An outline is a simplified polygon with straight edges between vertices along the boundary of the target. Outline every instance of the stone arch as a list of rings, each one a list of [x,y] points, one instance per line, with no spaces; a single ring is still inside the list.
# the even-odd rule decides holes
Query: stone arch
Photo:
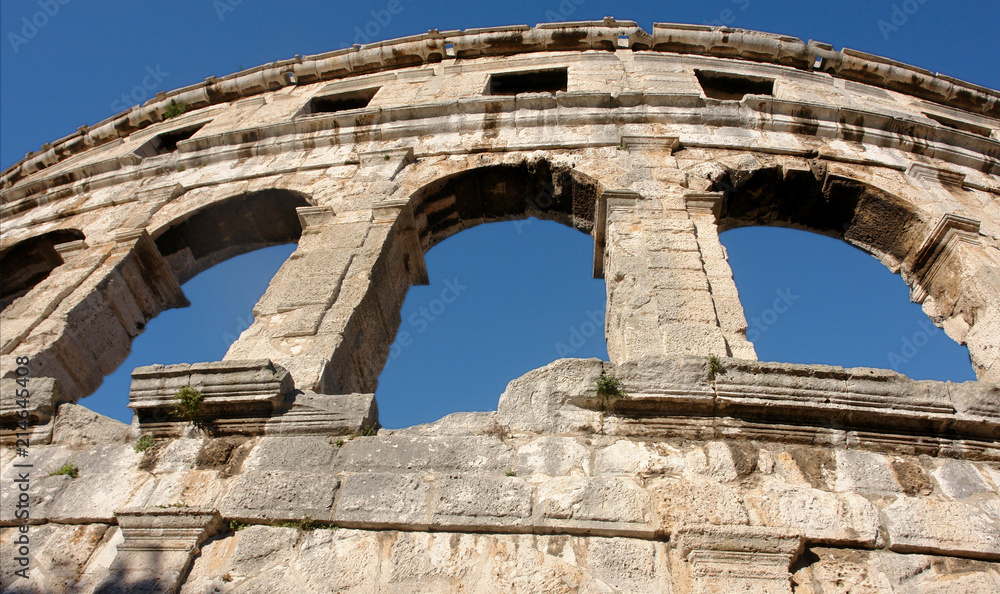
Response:
[[[312,206],[309,198],[304,193],[283,189],[268,189],[230,197],[189,212],[152,232],[156,246],[168,263],[179,283],[183,283],[199,273],[225,260],[256,249],[298,241],[302,231],[296,208]]]
[[[448,237],[478,224],[531,217],[556,221],[588,234],[592,234],[597,197],[601,191],[599,182],[571,167],[552,163],[545,159],[531,160],[527,159],[515,164],[490,165],[471,169],[449,175],[424,185],[411,196],[409,203],[414,215],[417,234],[424,252]]]
[[[960,344],[969,344],[973,366],[980,378],[992,365],[990,349],[975,350],[977,335],[973,327],[989,318],[990,297],[1000,285],[989,289],[989,282],[975,284],[964,271],[980,269],[988,279],[997,277],[997,269],[979,244],[979,222],[948,213],[934,221],[934,215],[920,208],[911,198],[855,178],[842,169],[832,173],[820,162],[815,161],[807,168],[772,166],[752,170],[728,169],[713,182],[712,190],[726,192],[719,211],[719,231],[748,226],[781,226],[813,232],[840,239],[876,257],[892,272],[900,274],[911,290],[911,300],[922,304],[926,314]],[[988,334],[983,325],[977,333]]]
[[[58,252],[57,246],[86,239],[84,235],[79,229],[58,229],[25,239],[0,251],[0,267],[3,271],[4,281],[0,290],[0,310],[4,309],[17,298],[25,294],[47,277],[57,267],[63,263],[63,259]]]

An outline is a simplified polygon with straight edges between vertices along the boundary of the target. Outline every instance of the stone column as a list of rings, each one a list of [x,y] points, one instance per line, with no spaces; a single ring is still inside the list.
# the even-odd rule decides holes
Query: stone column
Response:
[[[427,283],[423,256],[415,237],[411,212],[405,203],[378,201],[372,211],[336,214],[329,208],[299,208],[303,232],[297,249],[283,265],[254,309],[255,322],[229,349],[224,360],[269,359],[290,371],[297,388],[328,394],[372,393],[400,322],[399,313],[407,288],[414,283]]]
[[[726,249],[719,240],[717,221],[720,214],[724,193],[689,193],[685,195],[685,206],[694,225],[697,242],[718,322],[723,332],[727,347],[727,355],[734,358],[758,360],[753,344],[746,338],[747,326],[745,314],[728,260]]]
[[[693,210],[665,208],[656,200],[646,200],[636,192],[628,190],[608,190],[599,199],[595,227],[595,275],[606,277],[608,292],[607,334],[609,357],[615,364],[649,357],[694,355],[705,356],[714,355],[757,359],[752,347],[745,338],[746,325],[722,246],[718,241],[713,215],[696,206]]]

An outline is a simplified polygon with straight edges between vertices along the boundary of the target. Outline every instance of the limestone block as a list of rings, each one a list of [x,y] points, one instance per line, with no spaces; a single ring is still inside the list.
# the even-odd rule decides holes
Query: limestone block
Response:
[[[457,530],[480,529],[484,528],[497,529],[512,527],[529,528],[532,524],[533,489],[522,478],[476,474],[464,474],[459,476],[440,476],[433,481],[433,493],[431,497],[432,516],[431,521],[432,525],[446,529]]]
[[[712,324],[671,322],[663,325],[661,329],[662,337],[662,353],[681,356],[721,354],[726,352],[726,344],[722,329]]]
[[[518,447],[515,466],[517,473],[521,476],[526,476],[538,473],[554,476],[569,475],[574,471],[589,475],[591,471],[590,450],[581,444],[576,438],[568,437],[546,437],[538,438]]]
[[[150,474],[136,470],[141,455],[127,445],[100,445],[81,451],[73,457],[72,462],[79,468],[78,477],[69,481],[45,513],[50,521],[73,523],[113,522],[115,510],[144,502],[152,490],[154,483]]]
[[[878,555],[867,551],[812,547],[805,552],[796,565],[797,569],[792,577],[793,591],[814,594],[825,591],[828,585],[833,585],[845,592],[876,594],[880,592],[898,592],[884,573]],[[812,560],[807,564],[806,559]]]
[[[570,359],[561,359],[539,369],[534,370],[512,381],[500,397],[498,408],[498,417],[501,424],[507,426],[513,431],[556,434],[565,433],[596,433],[600,427],[600,412],[580,408],[586,401],[596,399],[596,382],[603,368],[602,362],[597,359],[576,360]]]
[[[633,480],[625,478],[608,478],[561,477],[551,479],[540,485],[537,492],[536,513],[538,518],[535,523],[539,528],[556,527],[587,530],[592,534],[611,533],[618,535],[648,537],[655,533],[656,527],[653,523],[650,494]]]
[[[1000,568],[994,563],[961,559],[913,554],[899,554],[887,551],[879,551],[872,554],[874,564],[886,585],[886,589],[903,594],[917,594],[923,592],[931,592],[943,594],[963,594],[972,592],[988,594],[1000,594]]]
[[[184,471],[160,474],[156,476],[155,486],[144,504],[147,507],[213,507],[217,506],[226,492],[228,484],[220,479],[216,470],[190,470]]]
[[[377,590],[381,556],[379,549],[380,542],[377,533],[352,530],[318,530],[309,533],[306,537],[301,549],[300,557],[292,566],[305,586],[316,592],[328,590],[332,584],[343,591],[370,592]]]
[[[648,485],[652,493],[661,528],[664,532],[675,531],[684,526],[709,524],[716,525],[749,525],[750,519],[744,500],[745,496],[736,488],[697,478],[680,480],[672,479],[653,480]]]
[[[707,324],[717,324],[717,318],[711,293],[707,291],[683,290],[658,290],[655,294],[656,303],[660,317],[661,323],[680,322]]]
[[[89,445],[125,442],[129,435],[130,427],[121,422],[96,413],[82,406],[69,403],[65,403],[59,406],[53,430],[53,443],[73,447],[80,447]]]
[[[158,452],[153,470],[155,474],[160,474],[183,471],[195,468],[198,455],[204,445],[204,439],[176,439],[169,442],[164,449]]]
[[[321,521],[330,521],[333,515],[334,503],[341,481],[331,474],[311,473],[299,471],[267,470],[249,470],[234,478],[221,502],[220,512],[226,519],[236,519],[242,522],[274,522],[286,520],[309,518]]]
[[[887,460],[881,455],[858,451],[848,451],[838,450],[835,455],[837,471],[835,490],[841,492],[851,492],[881,494],[902,492],[902,490]]]
[[[684,471],[686,462],[682,453],[666,444],[651,444],[621,439],[611,445],[600,449],[595,452],[594,473],[600,475],[608,474],[623,475],[640,475],[644,476],[668,474],[678,474]]]
[[[878,509],[865,498],[853,493],[835,494],[807,487],[782,484],[770,484],[761,491],[750,494],[749,500],[768,525],[785,528],[802,535],[810,542],[839,545],[872,546],[877,542],[880,522]]]
[[[354,528],[387,528],[406,527],[426,530],[429,524],[429,487],[419,475],[382,472],[369,472],[348,475],[342,484],[334,518],[337,525]]]
[[[322,473],[330,468],[337,450],[328,437],[314,436],[297,436],[293,437],[265,437],[260,439],[249,454],[243,464],[244,470],[258,470],[293,471],[314,474]]]
[[[70,400],[63,393],[56,379],[44,377],[28,377],[23,387],[14,377],[0,378],[0,444],[14,444],[19,437],[16,433],[27,433],[29,444],[40,445],[50,443],[53,429],[52,419],[59,404]],[[27,429],[21,424],[27,421]]]
[[[983,477],[971,463],[954,460],[947,460],[931,473],[944,493],[951,498],[961,500],[982,493],[995,494],[986,482]]]
[[[499,438],[490,436],[475,436],[433,437],[396,434],[396,435],[356,438],[345,442],[341,448],[336,463],[337,469],[358,472],[393,470],[408,471],[414,469],[443,472],[455,471],[464,472],[485,472],[500,474],[513,467],[513,449],[502,442]]]
[[[20,546],[16,541],[25,534],[15,527],[3,529],[0,533],[0,588],[7,592],[40,593],[38,594],[74,592],[73,584],[84,570],[90,557],[100,545],[110,527],[106,524],[63,525],[51,524],[30,527],[27,533],[29,554],[28,580],[13,573],[22,567],[16,560]]]
[[[902,497],[883,509],[890,542],[890,549],[897,552],[925,552],[935,554],[973,557],[996,561],[1000,559],[1000,520],[995,509],[990,513],[977,506],[951,501],[941,501],[923,498]]]

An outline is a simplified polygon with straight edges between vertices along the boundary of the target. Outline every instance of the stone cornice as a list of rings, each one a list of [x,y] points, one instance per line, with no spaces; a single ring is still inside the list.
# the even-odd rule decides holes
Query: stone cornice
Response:
[[[42,146],[42,150],[27,156],[4,172],[1,183],[8,188],[27,175],[94,147],[106,144],[163,120],[164,109],[174,100],[196,110],[288,87],[437,63],[452,59],[468,59],[548,52],[616,51],[622,49],[705,56],[772,64],[823,73],[847,80],[861,82],[995,118],[1000,116],[1000,92],[884,58],[849,49],[837,51],[827,44],[780,35],[722,27],[655,23],[652,34],[645,32],[634,22],[607,18],[602,21],[540,24],[536,27],[518,26],[441,32],[434,29],[425,34],[359,46],[311,56],[297,56],[218,78],[210,77],[203,82],[166,93],[94,125],[81,127],[76,133]]]

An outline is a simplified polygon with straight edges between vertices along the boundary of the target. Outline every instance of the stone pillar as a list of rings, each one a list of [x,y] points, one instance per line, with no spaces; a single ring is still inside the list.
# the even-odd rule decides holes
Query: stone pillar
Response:
[[[615,364],[649,357],[695,355],[731,356],[757,359],[752,347],[745,338],[746,325],[722,246],[718,241],[714,218],[696,206],[693,210],[662,208],[659,200],[647,200],[631,190],[608,190],[599,198],[595,226],[595,275],[606,277],[608,293],[607,333],[609,357]],[[720,316],[716,308],[725,308]]]
[[[745,314],[728,260],[726,249],[719,240],[717,221],[721,211],[723,192],[715,193],[689,193],[685,195],[685,206],[694,225],[697,242],[718,322],[723,332],[727,347],[727,356],[742,359],[758,360],[753,344],[746,338],[747,326]]]
[[[922,303],[926,312],[944,319],[943,324],[947,334],[957,341],[968,345],[971,361],[979,379],[1000,385],[1000,307],[995,300],[1000,291],[1000,256],[995,248],[983,241],[978,220],[947,213],[938,222],[917,250],[913,263],[912,301]]]
[[[411,211],[405,203],[377,201],[373,210],[338,214],[327,208],[299,208],[303,232],[297,249],[283,265],[254,309],[255,322],[229,349],[224,360],[268,359],[290,371],[297,388],[328,394],[372,393],[400,322],[399,313],[408,287],[414,283],[426,283],[423,254],[416,240]]]

